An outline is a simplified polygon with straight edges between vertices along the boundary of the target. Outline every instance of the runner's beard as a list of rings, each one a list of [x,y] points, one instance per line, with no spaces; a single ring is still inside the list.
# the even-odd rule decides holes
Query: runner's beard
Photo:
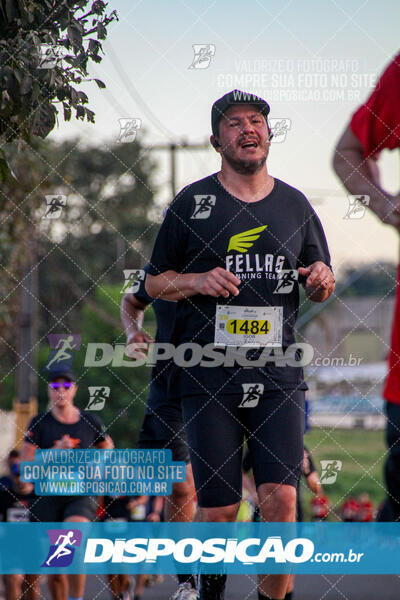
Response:
[[[255,160],[239,160],[234,158],[227,152],[223,153],[224,158],[234,171],[240,174],[246,175],[250,175],[256,173],[265,167],[267,156],[268,156],[269,148],[266,148],[265,155],[261,159]]]

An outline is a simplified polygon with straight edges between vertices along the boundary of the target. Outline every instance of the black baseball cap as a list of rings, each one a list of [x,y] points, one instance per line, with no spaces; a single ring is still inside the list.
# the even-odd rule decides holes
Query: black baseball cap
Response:
[[[76,377],[72,370],[68,369],[57,369],[59,370],[54,370],[49,373],[47,378],[48,382],[52,382],[58,378],[63,378],[72,382],[76,382]]]
[[[241,104],[248,104],[254,106],[262,113],[266,120],[269,130],[268,120],[267,118],[270,111],[270,106],[265,100],[251,93],[245,92],[236,89],[229,92],[214,102],[211,113],[211,124],[212,132],[214,136],[218,135],[220,121],[223,115],[228,108],[234,105]]]

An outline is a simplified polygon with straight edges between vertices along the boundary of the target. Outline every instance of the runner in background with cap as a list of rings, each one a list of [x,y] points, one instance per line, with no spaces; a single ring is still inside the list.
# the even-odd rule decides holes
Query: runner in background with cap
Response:
[[[20,454],[19,450],[14,448],[8,454],[6,463],[7,465],[7,473],[0,477],[0,493],[6,489],[13,486],[12,468],[15,463],[19,465],[20,461]]]
[[[31,485],[32,484],[21,481],[20,474],[20,459],[18,450],[14,450],[9,453],[8,461],[10,463],[10,473],[9,484],[0,488],[0,522],[29,522],[29,503],[36,498]],[[21,573],[3,574],[6,600],[19,600],[23,595],[23,587],[24,577]]]
[[[110,435],[104,434],[104,427],[97,415],[87,411],[82,411],[74,405],[74,399],[78,389],[74,373],[70,370],[54,370],[48,374],[48,391],[50,402],[50,411],[40,413],[30,421],[21,450],[21,462],[34,460],[36,449],[65,448],[71,449],[106,448],[114,448]],[[96,514],[97,502],[93,496],[42,496],[34,499],[29,506],[31,522],[88,522],[93,520]],[[52,600],[83,600],[86,576],[82,574],[52,574],[47,577]],[[38,585],[39,575],[26,575],[27,587],[26,597],[30,600],[38,600],[40,596]]]
[[[333,159],[333,168],[348,191],[354,195],[366,195],[369,199],[367,205],[379,218],[384,223],[391,225],[400,233],[400,194],[392,195],[383,189],[380,182],[380,173],[378,163],[380,152],[384,149],[394,150],[400,148],[400,54],[398,54],[385,70],[367,101],[356,110],[336,146]],[[386,438],[388,450],[385,466],[385,477],[388,494],[377,520],[384,521],[400,521],[400,264],[398,268],[396,298],[392,328],[391,345],[388,363],[389,369],[383,392],[386,403],[387,425]]]
[[[215,102],[212,109],[212,134],[210,141],[222,158],[221,171],[185,187],[170,205],[155,244],[146,281],[146,290],[152,297],[178,301],[176,318],[171,340],[177,348],[186,343],[203,349],[202,359],[189,362],[188,366],[171,364],[169,390],[181,400],[199,505],[199,521],[234,522],[241,497],[241,469],[243,445],[246,436],[252,462],[263,521],[295,521],[296,488],[303,458],[304,396],[305,386],[302,369],[294,360],[260,363],[261,349],[274,347],[281,356],[295,343],[294,330],[299,301],[298,277],[284,293],[274,293],[285,270],[299,275],[309,298],[317,302],[324,302],[333,293],[334,283],[327,244],[319,219],[302,193],[270,175],[265,165],[270,145],[269,105],[254,95],[234,90]],[[259,599],[282,600],[286,595],[289,575],[260,576]],[[225,575],[200,575],[199,600],[218,600],[224,598]],[[232,364],[231,357],[215,348],[253,346],[250,356],[237,355],[239,364]],[[249,389],[253,392],[251,402],[247,397]]]
[[[157,361],[152,371],[149,391],[146,403],[146,410],[140,434],[138,447],[142,449],[171,449],[173,461],[186,461],[186,481],[172,483],[172,493],[165,501],[165,521],[178,522],[189,522],[193,520],[195,508],[194,497],[195,493],[192,470],[179,398],[167,398],[168,377],[170,363],[166,361]],[[140,348],[135,345],[151,342],[151,338],[142,330],[144,311],[150,304],[154,310],[157,322],[156,343],[169,343],[175,319],[176,303],[163,300],[152,300],[145,291],[144,276],[136,293],[128,293],[123,296],[121,306],[121,317],[127,337],[127,355],[136,360],[140,354]],[[196,582],[191,575],[177,574],[179,583],[178,590],[171,600],[193,600],[197,599]]]

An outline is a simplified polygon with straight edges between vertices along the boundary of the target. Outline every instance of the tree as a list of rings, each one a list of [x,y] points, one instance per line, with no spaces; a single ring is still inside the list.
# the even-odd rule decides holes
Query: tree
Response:
[[[24,284],[23,270],[30,247],[31,236],[35,237],[39,278],[37,306],[39,310],[38,333],[41,347],[46,344],[45,337],[49,332],[84,331],[85,308],[89,308],[99,319],[122,332],[118,306],[121,296],[113,304],[114,312],[106,311],[98,301],[98,294],[110,284],[118,285],[121,290],[124,280],[123,269],[140,268],[147,261],[158,228],[154,221],[153,172],[156,164],[138,142],[104,145],[100,147],[82,147],[78,140],[57,144],[48,140],[35,142],[35,151],[26,149],[21,153],[13,152],[16,142],[9,144],[7,149],[18,181],[10,176],[0,188],[0,219],[2,223],[0,238],[1,267],[0,290],[2,301],[0,305],[0,360],[5,374],[19,360],[15,344],[18,321],[19,291]],[[48,208],[45,195],[64,198],[66,203],[57,219],[44,218]],[[13,385],[4,382],[9,391]],[[32,202],[33,193],[37,199]]]
[[[66,121],[70,120],[73,110],[76,118],[94,122],[94,114],[87,106],[89,98],[77,86],[88,79],[88,65],[90,61],[101,63],[102,41],[107,37],[107,26],[117,18],[116,10],[106,14],[107,2],[100,0],[92,2],[85,0],[0,0],[0,137],[7,142],[20,137],[30,143],[32,136],[46,137],[53,128],[61,107]],[[0,166],[0,176],[3,180],[7,173],[4,154]],[[102,80],[95,79],[98,86],[104,88]]]
[[[49,164],[52,195],[64,197],[66,202],[59,219],[43,219],[41,226],[41,233],[38,254],[42,260],[39,272],[39,287],[41,291],[41,300],[50,311],[42,311],[40,331],[47,331],[55,324],[55,317],[59,318],[66,314],[63,322],[71,327],[81,327],[79,306],[93,300],[97,288],[107,284],[124,285],[123,269],[133,269],[142,267],[148,260],[158,227],[154,221],[154,200],[152,175],[156,165],[137,142],[99,147],[82,147],[75,141],[69,141],[60,145],[48,144],[42,158]]]
[[[37,226],[38,220],[37,211],[40,204],[44,202],[45,194],[51,193],[51,181],[48,177],[49,169],[45,161],[41,158],[36,140],[29,148],[26,144],[17,149],[18,142],[8,143],[5,150],[8,161],[14,173],[14,177],[8,177],[0,186],[0,221],[1,225],[0,240],[0,330],[0,360],[4,366],[5,356],[13,362],[15,358],[10,351],[10,346],[15,340],[18,309],[20,292],[25,283],[23,277],[24,271],[29,261],[29,255],[32,251],[32,244],[37,236]]]
[[[82,337],[82,346],[79,352],[74,353],[73,367],[78,379],[78,391],[75,403],[83,410],[88,406],[89,386],[104,386],[110,388],[110,394],[102,410],[98,413],[118,448],[135,447],[143,417],[148,392],[151,367],[145,365],[136,367],[132,361],[132,367],[116,367],[111,364],[100,368],[84,366],[88,343],[104,342],[112,345],[125,343],[125,336],[119,316],[120,287],[107,285],[97,289],[94,298],[95,311],[92,304],[83,306],[79,309],[81,324],[79,331]],[[39,376],[39,411],[46,411],[48,404],[48,393],[45,379]],[[144,330],[154,338],[156,327],[155,316],[152,308],[148,307],[145,312]],[[43,375],[41,370],[48,359],[48,348],[44,342],[40,346],[39,373]],[[8,391],[13,386],[5,386],[1,405],[3,409],[11,408],[11,404],[6,397]],[[109,316],[115,325],[105,320],[99,313],[99,309]]]

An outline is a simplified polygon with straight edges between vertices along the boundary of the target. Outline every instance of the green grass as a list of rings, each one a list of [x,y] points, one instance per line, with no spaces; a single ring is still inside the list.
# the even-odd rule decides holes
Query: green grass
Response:
[[[334,484],[324,486],[324,492],[329,497],[332,507],[331,520],[336,520],[341,504],[348,495],[358,496],[363,492],[367,492],[377,508],[385,496],[383,477],[383,469],[386,451],[384,431],[372,431],[359,429],[349,430],[334,430],[330,428],[314,428],[305,435],[305,444],[312,453],[315,466],[321,476],[321,469],[320,460],[340,460],[343,464]],[[309,512],[311,493],[302,486],[303,504],[307,517],[309,517]]]

